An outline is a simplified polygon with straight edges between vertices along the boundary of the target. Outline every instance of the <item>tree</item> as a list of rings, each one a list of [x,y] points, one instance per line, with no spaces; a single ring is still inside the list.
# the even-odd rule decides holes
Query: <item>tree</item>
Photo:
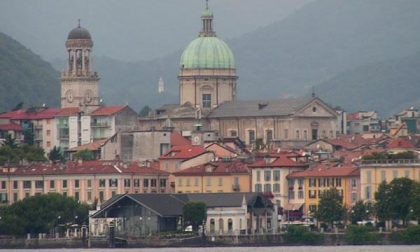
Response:
[[[47,233],[51,231],[60,224],[71,223],[76,223],[80,224],[86,221],[88,217],[88,213],[89,205],[78,203],[74,198],[70,198],[56,193],[48,193],[50,194],[39,195],[26,198],[21,201],[16,202],[11,205],[0,208],[0,216],[2,216],[0,228],[0,234],[15,235],[23,235],[27,233]]]
[[[15,105],[15,106],[12,110],[12,111],[16,111],[22,109],[24,104],[24,102],[19,102],[19,103]]]
[[[48,156],[49,160],[54,161],[58,161],[62,162],[64,161],[64,157],[62,151],[61,153],[61,148],[59,147],[54,146],[52,150],[49,152]]]
[[[420,221],[420,184],[419,182],[415,182],[413,186],[413,189],[411,203],[411,209],[413,210],[412,215],[412,217]]]
[[[373,213],[374,208],[373,207],[370,203],[365,203],[362,201],[358,201],[351,209],[351,223],[353,224],[357,224],[358,221],[368,220]]]
[[[140,110],[139,115],[139,116],[144,117],[149,115],[149,113],[153,110],[147,105],[145,106]]]
[[[85,161],[94,160],[94,155],[92,151],[85,149],[86,150],[81,150],[75,153],[73,157],[73,159],[77,160],[81,160]]]
[[[339,193],[337,189],[333,188],[325,191],[321,194],[319,203],[317,211],[315,213],[315,217],[320,221],[328,223],[332,225],[334,222],[342,220],[345,211],[344,207],[342,203],[342,197]]]
[[[203,222],[207,217],[207,208],[205,203],[203,202],[189,202],[184,205],[183,210],[183,216],[184,220],[187,224],[192,225],[193,231],[198,231],[198,228]]]
[[[16,148],[17,148],[18,145],[17,144],[10,134],[7,134],[3,143],[3,146],[7,146],[13,149]]]
[[[404,225],[408,219],[411,212],[413,201],[415,186],[414,182],[407,178],[398,178],[393,180],[388,185],[386,182],[382,182],[378,188],[377,192],[375,194],[377,217],[381,220],[385,221],[390,220],[397,220],[395,219],[403,220]]]

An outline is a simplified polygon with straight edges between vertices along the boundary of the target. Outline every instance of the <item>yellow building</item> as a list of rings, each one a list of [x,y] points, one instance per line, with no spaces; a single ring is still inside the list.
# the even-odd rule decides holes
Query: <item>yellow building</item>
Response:
[[[174,173],[175,179],[175,192],[180,193],[216,193],[239,192],[250,192],[250,176],[248,168],[246,164],[240,161],[219,161],[217,162],[211,162],[201,165],[196,166]]]
[[[375,193],[378,187],[382,181],[391,182],[393,179],[398,178],[405,177],[413,180],[420,181],[420,160],[416,159],[403,159],[401,160],[367,160],[363,161],[360,167],[361,193],[361,199],[365,201],[373,201]]]
[[[348,207],[354,204],[359,198],[360,185],[359,180],[359,169],[353,165],[337,166],[330,166],[323,163],[302,172],[297,172],[293,173],[288,176],[289,184],[289,195],[293,195],[293,191],[295,191],[295,180],[304,178],[303,188],[304,192],[304,209],[303,207],[304,214],[309,215],[316,211],[322,192],[335,187],[343,197],[343,204]],[[294,202],[294,199],[289,199],[290,204]],[[302,190],[300,186],[298,190]]]

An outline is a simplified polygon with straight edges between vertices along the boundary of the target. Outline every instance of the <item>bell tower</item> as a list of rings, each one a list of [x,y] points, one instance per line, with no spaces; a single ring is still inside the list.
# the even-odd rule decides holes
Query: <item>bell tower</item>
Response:
[[[78,26],[69,32],[65,45],[67,52],[67,65],[65,70],[61,76],[61,108],[72,107],[78,107],[84,110],[89,106],[93,106],[94,107],[99,106],[99,95],[98,84],[99,78],[96,72],[92,72],[92,51],[93,43],[89,31],[81,26],[79,21]]]

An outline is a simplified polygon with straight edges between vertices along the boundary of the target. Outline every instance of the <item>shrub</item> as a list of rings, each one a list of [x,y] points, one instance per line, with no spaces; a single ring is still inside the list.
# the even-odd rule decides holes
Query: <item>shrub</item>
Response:
[[[285,239],[286,243],[299,244],[316,244],[320,237],[320,235],[312,232],[308,231],[307,227],[295,225],[292,225],[288,226],[287,232],[285,235]]]
[[[376,235],[370,232],[372,229],[372,227],[363,226],[355,225],[351,225],[347,227],[347,228],[345,236],[346,241],[350,244],[358,245],[363,244],[370,244],[374,243],[377,239]]]
[[[408,244],[420,244],[420,226],[418,225],[409,225],[406,230],[401,231],[393,232],[392,237],[393,240],[401,242]]]

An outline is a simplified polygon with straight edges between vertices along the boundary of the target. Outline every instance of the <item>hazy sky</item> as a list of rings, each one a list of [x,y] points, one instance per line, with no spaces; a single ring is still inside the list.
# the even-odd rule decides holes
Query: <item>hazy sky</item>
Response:
[[[131,61],[144,60],[160,57],[186,46],[197,34],[200,29],[200,17],[205,0],[74,0],[70,1],[60,0],[38,0],[34,1],[16,0],[0,0],[0,30],[16,39],[47,60],[65,57],[64,45],[68,32],[77,25],[77,19],[81,19],[82,26],[86,27],[91,32],[95,44],[94,51],[97,56],[106,56],[118,59]],[[233,38],[281,19],[311,0],[210,0],[210,6],[213,10],[215,17],[215,28],[219,36],[225,39]]]

